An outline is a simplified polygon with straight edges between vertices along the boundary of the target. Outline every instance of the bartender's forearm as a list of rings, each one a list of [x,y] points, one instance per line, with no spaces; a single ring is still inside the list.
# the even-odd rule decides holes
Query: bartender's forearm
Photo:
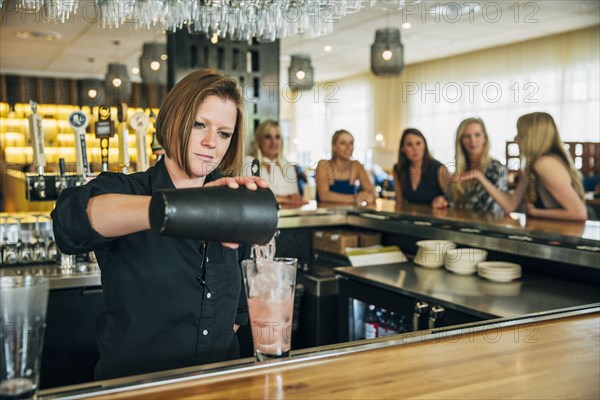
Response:
[[[90,198],[86,210],[91,226],[101,235],[108,238],[121,236],[149,229],[150,228],[149,213],[150,196],[125,195],[117,194],[107,194]]]

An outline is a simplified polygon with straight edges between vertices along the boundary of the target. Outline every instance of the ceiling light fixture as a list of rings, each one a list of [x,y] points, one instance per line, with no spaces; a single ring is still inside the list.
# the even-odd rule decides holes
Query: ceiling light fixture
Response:
[[[86,79],[81,81],[81,84],[79,92],[80,94],[80,104],[83,106],[88,106],[92,107],[104,103],[105,93],[104,85],[102,81],[98,79]]]
[[[116,62],[109,64],[105,78],[105,89],[110,98],[109,101],[118,102],[127,101],[131,93],[131,82],[128,75],[128,67],[124,64]],[[112,42],[116,48],[116,54],[115,59],[118,60],[118,49],[120,42],[116,40]]]
[[[395,28],[383,28],[376,31],[375,41],[371,47],[371,69],[374,74],[378,76],[396,76],[401,74],[404,66],[404,57],[403,46],[400,39],[400,30]]]
[[[144,43],[142,54],[139,60],[139,65],[141,77],[145,84],[157,84],[166,85],[167,79],[167,63],[165,55],[166,55],[166,43],[151,42],[149,43]]]
[[[370,0],[352,0],[284,1],[262,0],[243,1],[237,0],[176,0],[95,0],[95,11],[102,28],[114,29],[124,25],[131,26],[136,29],[143,29],[174,32],[179,29],[187,29],[191,32],[204,33],[211,37],[213,33],[218,31],[220,39],[227,37],[234,40],[247,41],[254,38],[260,42],[269,42],[289,36],[300,34],[311,38],[332,33],[335,23],[345,16],[380,3],[398,9],[403,7],[407,0],[388,0],[381,2]],[[16,9],[24,13],[37,13],[44,22],[71,22],[81,3],[88,3],[77,0],[15,0],[17,4]],[[335,18],[324,18],[325,10],[335,10]],[[5,4],[11,1],[0,1],[0,8]],[[136,12],[132,19],[132,10]]]
[[[326,52],[331,52],[332,50],[332,46],[328,45],[324,46],[323,50]]]
[[[311,64],[310,56],[306,54],[291,55],[291,63],[288,72],[288,77],[290,88],[299,90],[310,89],[314,84],[314,70]]]

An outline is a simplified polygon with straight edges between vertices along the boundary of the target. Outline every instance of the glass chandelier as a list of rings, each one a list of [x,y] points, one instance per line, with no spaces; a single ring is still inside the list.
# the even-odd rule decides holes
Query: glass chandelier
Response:
[[[103,28],[117,28],[125,24],[140,29],[157,29],[167,31],[173,31],[186,27],[192,32],[204,33],[209,37],[229,38],[235,40],[248,40],[254,38],[262,42],[269,42],[289,36],[299,34],[311,37],[315,37],[332,33],[335,24],[343,17],[379,3],[384,4],[384,8],[393,8],[402,9],[406,0],[216,0],[20,0],[16,0],[16,10],[28,13],[42,13],[44,21],[67,23],[71,21],[80,7],[86,6],[86,15],[92,11],[87,7],[94,6],[98,21]],[[0,0],[0,8],[4,3]]]

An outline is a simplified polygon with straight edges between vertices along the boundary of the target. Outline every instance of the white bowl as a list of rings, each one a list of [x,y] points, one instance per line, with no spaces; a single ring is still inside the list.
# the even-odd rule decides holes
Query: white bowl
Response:
[[[487,251],[481,249],[471,248],[461,248],[459,249],[451,249],[446,252],[445,261],[446,265],[469,265],[467,266],[476,265],[485,260],[487,256]]]
[[[453,242],[445,240],[423,240],[416,243],[418,250],[413,261],[416,264],[429,268],[440,268],[444,263],[445,256],[447,251],[456,248],[456,244]]]
[[[476,266],[468,267],[456,267],[445,265],[446,269],[449,271],[459,275],[469,275],[473,274],[477,271]]]

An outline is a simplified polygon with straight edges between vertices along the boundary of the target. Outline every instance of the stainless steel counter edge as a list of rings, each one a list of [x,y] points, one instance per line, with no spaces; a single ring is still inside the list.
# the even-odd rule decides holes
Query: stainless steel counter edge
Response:
[[[348,354],[420,342],[435,341],[452,336],[459,336],[492,330],[506,329],[527,324],[587,314],[600,313],[600,302],[587,305],[527,315],[515,318],[504,318],[461,325],[449,328],[442,328],[385,337],[384,338],[358,341],[320,347],[293,352],[289,359],[257,362],[250,358],[230,362],[165,371],[149,374],[44,390],[40,391],[38,398],[43,399],[76,399],[113,394],[183,382],[205,379],[274,367],[284,366]]]
[[[439,228],[409,224],[401,224],[400,222],[387,219],[353,215],[347,215],[347,224],[351,226],[376,230],[391,233],[421,236],[431,239],[440,239],[451,240],[462,245],[487,249],[488,250],[545,260],[551,260],[600,270],[600,253],[529,242],[488,236],[477,233],[470,233],[444,230]]]
[[[345,225],[397,234],[406,234],[426,237],[432,239],[449,239],[462,245],[483,248],[488,250],[545,260],[551,260],[600,270],[600,253],[561,246],[543,244],[522,240],[491,236],[479,232],[475,233],[456,231],[450,231],[431,226],[403,223],[397,219],[402,215],[394,215],[395,219],[391,218],[388,213],[374,210],[363,210],[353,207],[341,207],[302,211],[284,210],[280,215],[278,229],[288,229],[310,227],[320,227]],[[492,232],[496,230],[506,233],[501,229],[491,225],[487,228]],[[513,232],[517,234],[523,232]]]

